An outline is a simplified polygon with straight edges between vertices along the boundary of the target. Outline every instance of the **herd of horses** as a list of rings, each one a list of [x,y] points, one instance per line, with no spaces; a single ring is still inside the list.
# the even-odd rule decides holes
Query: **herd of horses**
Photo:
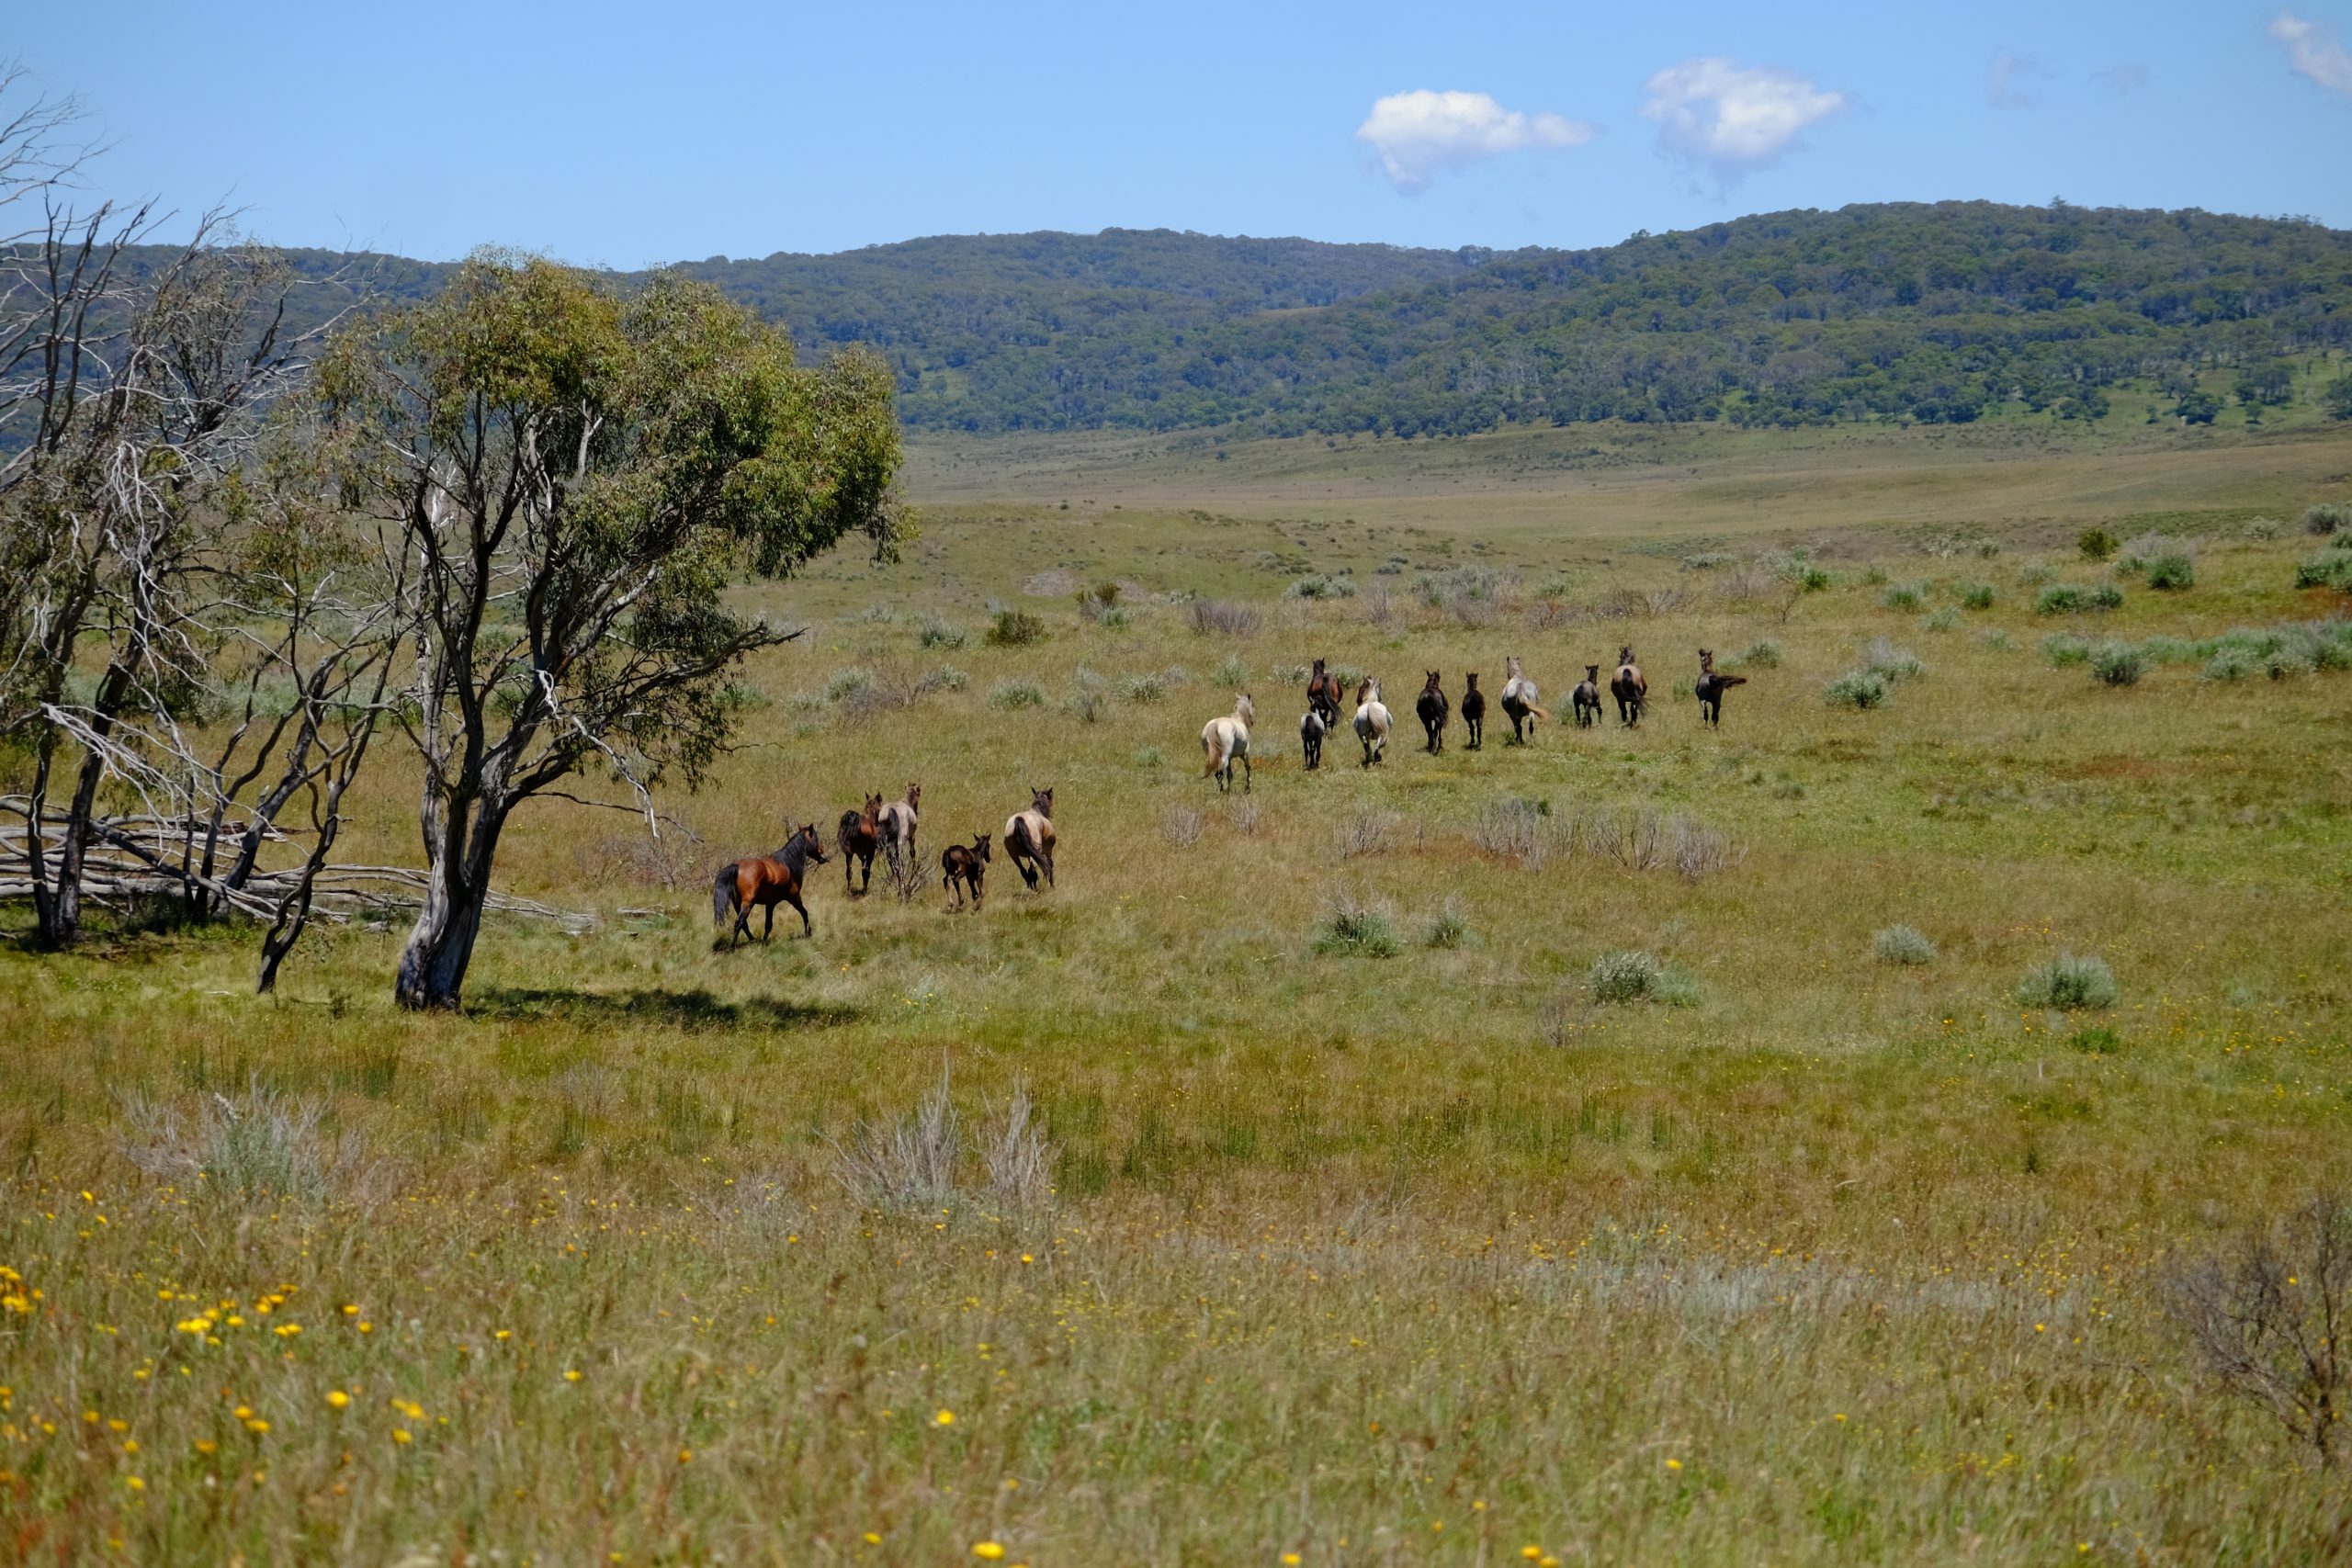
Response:
[[[808,869],[830,862],[815,822],[809,822],[770,855],[747,857],[719,868],[712,882],[714,923],[727,927],[729,947],[751,936],[750,917],[754,908],[765,913],[761,941],[772,939],[775,904],[786,903],[801,915],[806,937],[814,928],[803,897]],[[887,801],[876,792],[840,817],[833,847],[842,860],[845,894],[854,898],[870,891],[874,860],[880,854],[894,867],[911,866],[920,823],[921,785],[910,783],[902,800]],[[1030,889],[1054,886],[1053,788],[1033,789],[1031,807],[1008,818],[1001,835],[1007,854]],[[1231,714],[1210,720],[1200,732],[1209,775],[1228,792],[1238,763],[1245,791],[1251,789],[1250,735],[1257,719],[1251,697],[1241,693]],[[1306,769],[1319,769],[1325,739],[1339,724],[1344,686],[1321,658],[1314,662],[1299,731]],[[944,852],[939,865],[953,908],[979,910],[991,853],[991,834],[984,830]],[[1506,659],[1506,679],[1496,699],[1512,727],[1512,743],[1532,741],[1536,723],[1552,717],[1515,654]],[[1383,761],[1393,721],[1376,678],[1366,675],[1357,684],[1353,725],[1366,769]],[[1624,647],[1606,688],[1625,727],[1638,726],[1647,707],[1648,683],[1630,647]],[[1429,754],[1441,753],[1454,709],[1437,671],[1428,671],[1415,706]],[[1700,649],[1701,673],[1694,686],[1704,725],[1720,726],[1724,694],[1747,679],[1715,671],[1712,650]],[[1594,663],[1570,696],[1575,721],[1581,728],[1599,724],[1604,713],[1600,665]],[[1459,707],[1470,750],[1484,745],[1487,696],[1471,672]]]
[[[804,937],[813,935],[813,924],[803,897],[808,867],[830,862],[814,821],[805,824],[771,855],[747,857],[718,868],[712,880],[714,924],[727,928],[729,948],[751,936],[750,916],[755,908],[765,912],[760,941],[772,940],[775,905],[787,903],[804,920]],[[867,795],[861,807],[841,814],[834,847],[842,861],[845,894],[855,898],[870,890],[873,862],[879,853],[894,867],[911,866],[920,826],[921,784],[910,783],[903,799],[887,803],[879,793]],[[1054,788],[1032,789],[1031,807],[1008,818],[1001,833],[1006,853],[1029,887],[1054,886],[1057,835],[1051,819]],[[992,859],[990,832],[982,829],[967,843],[954,843],[941,855],[940,871],[955,908],[980,908],[987,869]]]
[[[1236,762],[1240,763],[1245,792],[1250,787],[1250,735],[1256,719],[1252,700],[1243,692],[1230,715],[1211,720],[1201,732],[1208,775],[1229,791]],[[1307,708],[1298,726],[1304,765],[1308,772],[1320,768],[1326,738],[1338,727],[1344,684],[1317,658],[1307,686]],[[1532,740],[1536,722],[1552,716],[1539,702],[1541,692],[1515,655],[1506,658],[1506,679],[1497,700],[1512,727],[1512,744]],[[1382,761],[1393,721],[1376,678],[1366,675],[1356,685],[1353,725],[1365,769]],[[1637,727],[1647,708],[1648,684],[1630,646],[1622,648],[1617,666],[1606,687],[1625,727]],[[1425,731],[1425,751],[1441,753],[1453,710],[1438,671],[1428,671],[1414,710]],[[1716,672],[1712,649],[1699,649],[1701,672],[1693,687],[1704,726],[1720,727],[1724,694],[1747,678]],[[1574,716],[1579,728],[1600,724],[1604,712],[1600,664],[1593,663],[1570,697]],[[1465,750],[1483,748],[1487,699],[1476,672],[1467,674],[1459,711],[1467,734]]]

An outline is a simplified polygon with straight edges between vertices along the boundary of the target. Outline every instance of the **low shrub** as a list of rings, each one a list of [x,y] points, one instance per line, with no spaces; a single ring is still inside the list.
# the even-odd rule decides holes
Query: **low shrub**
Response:
[[[2044,656],[2052,666],[2062,668],[2087,663],[2092,654],[2093,645],[2086,638],[2072,633],[2055,633],[2044,638],[2041,647]]]
[[[1832,680],[1825,687],[1825,698],[1831,706],[1849,706],[1864,710],[1884,705],[1891,694],[1891,686],[1885,676],[1874,671],[1865,669],[1849,671]]]
[[[869,671],[859,667],[851,667],[835,671],[828,679],[824,691],[825,700],[835,705],[853,704],[872,688],[875,680]]]
[[[2083,530],[2076,540],[2078,552],[2084,559],[2094,562],[2104,562],[2115,555],[2120,545],[2114,535],[2103,527],[2094,526]]]
[[[991,706],[1007,710],[1014,710],[1044,707],[1046,703],[1046,694],[1035,681],[1026,678],[1013,678],[1000,682],[989,691],[988,701]]]
[[[1356,586],[1345,576],[1308,574],[1294,580],[1284,591],[1284,597],[1310,600],[1334,600],[1354,597],[1357,592]]]
[[[926,615],[921,623],[919,632],[920,646],[927,649],[935,649],[950,650],[959,649],[965,646],[967,637],[964,629],[937,617]]]
[[[1388,914],[1383,906],[1363,902],[1342,889],[1328,898],[1314,946],[1317,954],[1384,958],[1395,955],[1402,947]]]
[[[1761,669],[1774,669],[1779,667],[1782,657],[1782,650],[1777,642],[1768,638],[1758,641],[1738,655],[1736,661],[1738,666],[1751,666]]]
[[[1906,925],[1897,924],[1874,932],[1871,942],[1872,953],[1880,961],[1903,965],[1922,965],[1933,963],[1939,955],[1935,944],[1921,932]]]
[[[1591,967],[1587,976],[1587,989],[1596,1004],[1623,1005],[1645,1001],[1678,1006],[1692,1006],[1698,998],[1695,982],[1647,952],[1627,951],[1601,955]]]
[[[2352,550],[2333,549],[2298,564],[2293,584],[2299,589],[2328,588],[2352,592]]]
[[[1009,608],[998,611],[983,639],[991,647],[1027,647],[1046,640],[1048,634],[1046,626],[1042,617],[1024,610]]]
[[[1131,705],[1149,705],[1164,701],[1170,692],[1164,676],[1151,672],[1126,674],[1118,682],[1117,694],[1121,702]]]
[[[2316,536],[2330,536],[2352,530],[2352,502],[2322,502],[2308,507],[2301,515],[2301,525],[2307,533]]]
[[[1262,613],[1253,606],[1218,599],[1201,599],[1192,602],[1192,626],[1196,634],[1207,636],[1243,637],[1257,634],[1262,623]]]
[[[2068,1036],[2065,1043],[2071,1048],[2089,1055],[2112,1055],[2120,1049],[2121,1041],[2115,1030],[2103,1026],[2085,1026]]]
[[[2143,675],[2145,660],[2140,649],[2127,642],[2110,641],[2101,645],[2092,652],[2089,661],[2092,673],[2102,684],[2118,687],[2136,684]]]
[[[2098,957],[2062,953],[2027,973],[2016,988],[2016,998],[2021,1006],[2062,1011],[2094,1010],[2113,1007],[2120,993],[2109,966]]]
[[[1905,583],[1890,586],[1883,596],[1883,603],[1887,609],[1906,612],[1918,610],[1924,601],[1925,588],[1917,583]]]
[[[1996,590],[1992,583],[1980,581],[1972,581],[1959,584],[1955,591],[1962,607],[1973,611],[1990,610],[1996,601]]]
[[[2193,558],[2186,551],[2172,550],[2151,557],[2143,563],[2143,577],[2147,587],[2154,591],[2174,592],[2187,590],[2195,584],[2195,569]]]
[[[1432,949],[1452,950],[1464,946],[1470,939],[1469,928],[1456,900],[1450,897],[1444,906],[1425,923],[1422,932],[1422,944]]]
[[[1891,682],[1920,678],[1927,673],[1927,667],[1916,655],[1883,637],[1876,637],[1863,650],[1863,670],[1880,676]]]

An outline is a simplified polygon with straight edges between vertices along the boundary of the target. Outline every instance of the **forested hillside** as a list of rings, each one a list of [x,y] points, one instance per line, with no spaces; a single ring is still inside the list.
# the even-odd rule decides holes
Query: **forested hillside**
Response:
[[[2115,209],[1940,202],[1766,214],[1587,251],[1445,252],[1136,231],[933,238],[841,254],[684,264],[789,327],[808,354],[859,341],[880,347],[897,369],[910,424],[979,431],[1239,424],[1253,431],[1460,434],[1510,422],[1727,420],[1781,424],[1872,417],[1964,423],[2008,402],[2059,419],[2098,414],[2118,382],[2156,389],[2188,419],[2211,418],[2213,369],[2253,408],[2287,402],[2313,355],[2352,345],[2352,235],[2300,220]],[[300,252],[297,264],[318,276],[344,268],[332,299],[430,288],[442,269],[422,263]]]

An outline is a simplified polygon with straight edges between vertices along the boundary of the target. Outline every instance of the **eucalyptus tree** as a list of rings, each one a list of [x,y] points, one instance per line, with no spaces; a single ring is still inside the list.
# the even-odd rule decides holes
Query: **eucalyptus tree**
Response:
[[[573,773],[601,766],[650,803],[652,784],[673,772],[692,787],[729,739],[737,705],[730,675],[749,653],[793,637],[729,607],[727,588],[744,572],[780,578],[854,533],[891,558],[907,524],[892,488],[901,456],[891,375],[878,357],[854,349],[804,367],[787,337],[703,285],[662,274],[636,288],[537,259],[484,253],[468,263],[436,299],[349,325],[322,357],[316,389],[348,502],[396,531],[407,568],[401,618],[413,638],[393,714],[424,765],[419,813],[427,887],[397,967],[395,998],[412,1009],[458,1006],[503,832],[518,806]]]

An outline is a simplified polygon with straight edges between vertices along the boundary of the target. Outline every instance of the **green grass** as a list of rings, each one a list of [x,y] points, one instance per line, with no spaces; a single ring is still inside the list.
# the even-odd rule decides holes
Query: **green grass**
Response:
[[[586,934],[494,919],[458,1018],[401,1015],[388,1001],[398,921],[320,931],[257,1001],[247,929],[98,930],[62,955],[0,946],[0,1036],[20,1045],[0,1093],[0,1260],[22,1277],[0,1314],[0,1538],[31,1561],[395,1561],[426,1547],[540,1561],[950,1562],[997,1540],[1011,1562],[1950,1562],[2326,1561],[2352,1497],[2259,1414],[2216,1398],[2161,1309],[2169,1270],[2352,1173],[2345,955],[2352,818],[2337,591],[2292,586],[2310,537],[2240,526],[2333,492],[2263,493],[2305,448],[2212,444],[2204,477],[2095,503],[2125,538],[2160,510],[2198,513],[2194,586],[2131,595],[2098,628],[2146,655],[2138,683],[2109,688],[2041,657],[2032,574],[2071,558],[2085,509],[2008,470],[2069,464],[2085,494],[2140,479],[2099,453],[2009,452],[1982,491],[1939,484],[1970,447],[1842,446],[1828,434],[1776,459],[1825,480],[1828,524],[1785,537],[1768,451],[1579,512],[1587,469],[1556,472],[1550,525],[1509,498],[1490,536],[1406,475],[1350,526],[1326,505],[1041,508],[1053,493],[935,500],[906,566],[842,558],[745,598],[809,635],[755,661],[743,739],[700,794],[661,796],[691,852],[650,853],[629,816],[560,801],[527,807],[501,854],[503,887],[598,917]],[[707,867],[913,779],[933,854],[1057,788],[1057,888],[1029,894],[998,846],[979,915],[813,879],[814,941],[712,951]],[[1521,655],[1556,715],[1577,678],[1631,642],[1654,697],[1639,728],[1543,725],[1532,746],[1419,751],[1413,689]],[[1821,694],[1887,626],[1871,565],[1942,602],[1996,595],[1880,709],[1833,708]],[[1344,729],[1307,775],[1294,740],[1306,659],[1382,676],[1399,731],[1369,773]],[[355,862],[413,858],[413,786],[389,744],[345,848]],[[1200,725],[1232,707],[1231,660],[1258,703],[1254,790],[1225,797],[1201,776]],[[1835,584],[1789,607],[1744,581],[1759,553],[1834,544]],[[944,626],[986,626],[993,602],[1039,617],[1043,642],[963,645],[956,682],[926,682]],[[2063,953],[2099,954],[2119,993],[2093,1009],[2019,980]],[[1721,732],[1700,729],[1687,687],[1701,647],[1745,650]],[[943,1080],[961,1134],[935,1168],[859,1158],[921,1129]],[[1645,954],[1668,1006],[1596,998],[1597,960]],[[1682,822],[1723,849],[1687,863],[1639,849],[1642,821]],[[1228,595],[1261,612],[1256,630],[1197,633],[1185,593]],[[1410,583],[1483,565],[1478,626]],[[1323,953],[1343,893],[1388,941]],[[1126,625],[1088,619],[1071,594],[1109,580]],[[1282,597],[1295,578],[1347,571],[1355,597]],[[1576,616],[1544,607],[1537,546],[1546,539]],[[1883,460],[1880,524],[1839,463]],[[1928,964],[1880,953],[1905,921],[1933,932]],[[825,701],[837,671],[905,702]],[[1993,497],[2018,517],[1914,523]],[[2200,677],[2226,656],[2251,677],[2223,691]],[[1094,671],[1094,723],[1064,705]]]

